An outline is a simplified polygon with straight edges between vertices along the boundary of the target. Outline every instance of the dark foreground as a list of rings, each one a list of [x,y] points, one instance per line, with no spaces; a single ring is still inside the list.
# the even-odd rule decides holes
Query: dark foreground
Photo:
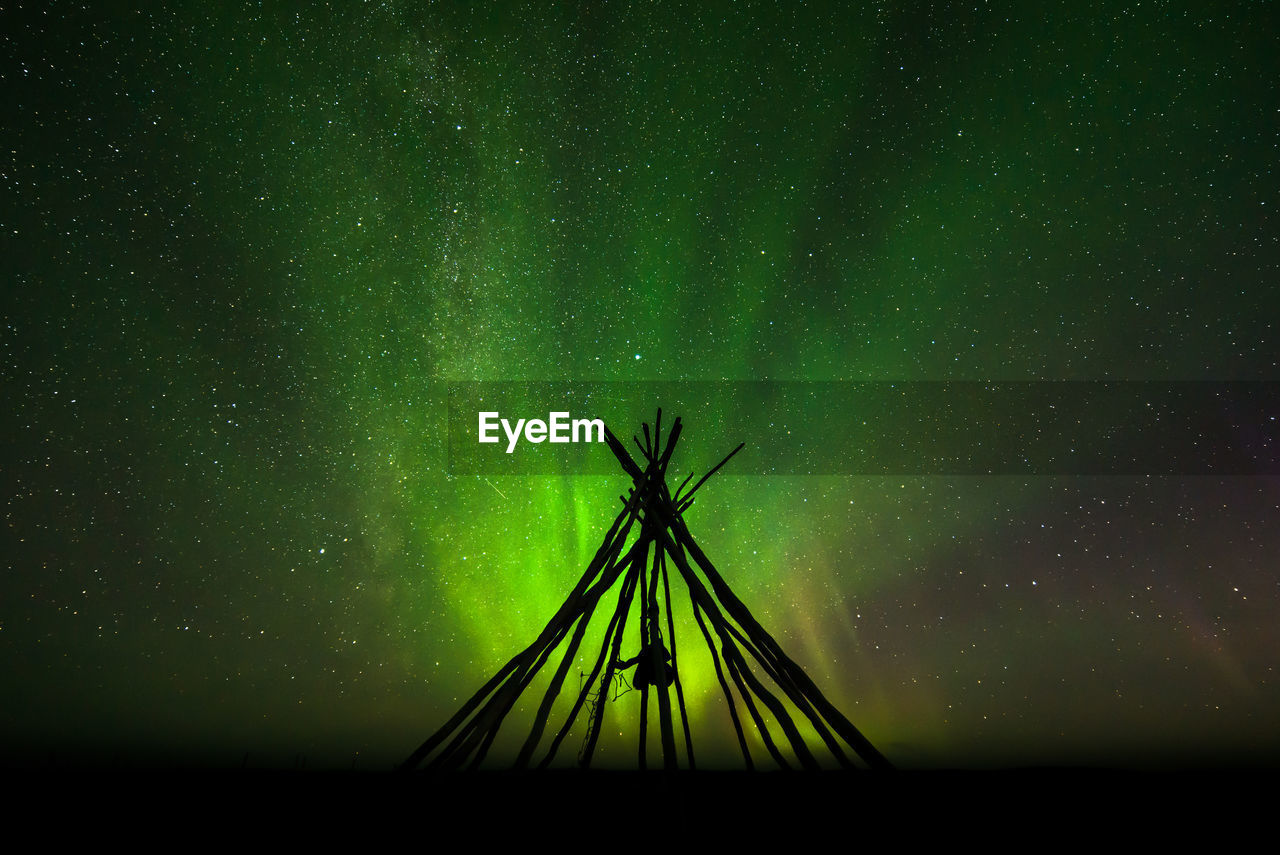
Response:
[[[1096,832],[1174,839],[1194,829],[1218,834],[1269,814],[1275,791],[1273,769],[1146,772],[1079,769],[862,773],[679,773],[577,772],[452,774],[234,770],[197,771],[25,770],[5,772],[15,791],[7,798],[10,817],[54,823],[59,837],[132,834],[191,843],[214,838],[251,843],[266,835],[296,840],[355,835],[368,841],[407,833],[429,848],[460,835],[468,847],[486,840],[594,841],[607,848],[650,835],[677,835],[689,841],[729,838],[749,842],[757,835],[807,840],[814,834],[836,834],[851,843],[886,834],[897,841],[1014,837],[1031,832],[1036,840],[1088,837]]]

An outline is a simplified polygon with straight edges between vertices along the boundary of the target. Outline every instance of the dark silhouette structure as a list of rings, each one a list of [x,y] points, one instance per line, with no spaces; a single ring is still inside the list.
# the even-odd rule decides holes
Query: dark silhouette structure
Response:
[[[822,767],[796,726],[792,710],[805,718],[840,767],[858,768],[850,752],[871,768],[890,768],[890,764],[782,650],[735,595],[690,535],[683,518],[699,488],[744,446],[740,445],[686,492],[692,473],[672,496],[664,478],[683,427],[677,417],[664,444],[660,409],[651,435],[648,423],[643,424],[644,441],[633,437],[641,456],[639,463],[606,427],[606,442],[633,483],[617,516],[587,569],[537,639],[500,669],[453,717],[406,759],[401,768],[474,769],[485,757],[505,717],[538,672],[567,638],[567,646],[551,679],[514,766],[547,768],[585,708],[587,728],[577,764],[590,767],[614,675],[635,664],[633,687],[640,692],[639,766],[645,769],[650,693],[655,694],[664,769],[697,768],[680,675],[669,576],[677,574],[687,588],[694,617],[709,651],[747,769],[756,767],[745,733],[739,703],[773,761],[783,768],[817,769]],[[618,596],[597,657],[568,714],[539,760],[534,759],[555,703],[590,622],[605,594],[618,585]],[[637,599],[642,643],[636,658],[620,660],[624,627]],[[682,729],[683,763],[677,748],[676,727]],[[638,528],[638,535],[628,548],[629,535]],[[789,760],[779,742],[790,748]],[[754,659],[759,676],[747,662]]]

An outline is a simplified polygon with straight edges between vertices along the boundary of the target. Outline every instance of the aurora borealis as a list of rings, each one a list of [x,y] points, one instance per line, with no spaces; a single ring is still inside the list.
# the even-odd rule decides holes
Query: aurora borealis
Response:
[[[1278,380],[1276,23],[1267,4],[1017,5],[380,3],[182,4],[125,13],[61,2],[0,11],[5,102],[0,239],[5,275],[0,370],[5,395],[4,536],[0,638],[5,762],[113,761],[383,769],[400,760],[545,624],[596,549],[617,508],[625,476],[453,476],[445,461],[445,384],[455,381]],[[735,475],[729,468],[707,484],[687,519],[695,537],[762,623],[888,757],[903,766],[1213,763],[1276,759],[1280,711],[1276,477]],[[698,722],[728,739],[704,672]],[[688,432],[731,413],[682,413]]]

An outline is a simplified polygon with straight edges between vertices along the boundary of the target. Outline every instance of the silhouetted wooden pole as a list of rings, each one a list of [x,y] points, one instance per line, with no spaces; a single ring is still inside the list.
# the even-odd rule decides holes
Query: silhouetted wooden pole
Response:
[[[554,703],[600,598],[615,584],[622,567],[627,566],[637,546],[633,545],[625,557],[612,563],[601,577],[601,581],[589,591],[587,597],[589,605],[579,620],[569,645],[545,693],[530,733],[515,763],[517,768],[524,768],[530,760],[543,731]]]
[[[579,592],[573,601],[577,613],[559,615],[550,623],[540,638],[545,639],[532,664],[523,664],[517,668],[476,715],[432,762],[432,766],[442,768],[455,768],[465,762],[472,751],[477,751],[471,764],[473,768],[482,760],[506,715],[537,672],[541,668],[566,634],[575,619],[586,610],[589,592]],[[617,551],[625,541],[626,532],[631,527],[629,522],[607,552],[598,552],[597,557],[612,561]],[[602,572],[602,578],[597,590],[601,593],[613,584],[614,577],[606,577]]]
[[[596,684],[595,680],[605,666],[612,644],[615,632],[619,631],[619,625],[625,623],[626,612],[629,605],[628,582],[625,578],[619,592],[618,601],[603,638],[600,651],[592,670],[581,686],[578,696],[564,723],[553,740],[547,754],[539,764],[538,769],[546,768],[553,760],[561,743],[571,730],[576,718]],[[629,564],[629,560],[620,563]]]
[[[512,674],[534,657],[557,631],[563,621],[580,610],[580,596],[601,571],[604,565],[624,543],[638,509],[638,501],[625,506],[616,518],[605,536],[603,543],[564,603],[534,642],[514,657],[468,700],[450,720],[430,737],[401,765],[401,769],[414,769],[469,718],[472,712]]]
[[[649,654],[651,639],[648,622],[648,613],[650,593],[646,577],[646,563],[640,562],[638,568],[638,586],[640,593],[640,651],[636,657],[635,675],[639,676],[643,662],[642,658]],[[648,701],[651,682],[647,681],[639,687],[640,703],[638,741],[638,751],[639,769],[643,771],[647,769]],[[645,429],[647,441],[648,432],[646,423]],[[646,547],[649,541],[645,537]],[[634,682],[640,682],[637,678]]]
[[[731,674],[740,685],[744,682],[753,694],[761,700],[770,711],[788,739],[801,765],[815,770],[819,767],[794,725],[789,714],[773,694],[760,683],[738,651],[719,608],[694,573],[682,554],[675,551],[674,544],[667,540],[671,544],[668,551],[685,580],[692,597],[703,609],[722,642],[722,651]],[[752,705],[748,707],[764,735],[767,731]],[[668,537],[667,531],[661,530],[662,537]]]
[[[733,635],[739,645],[757,661],[771,680],[783,690],[787,697],[806,718],[842,767],[856,768],[850,760],[824,720],[815,710],[803,691],[778,664],[770,649],[761,647],[742,634],[729,620],[724,625]],[[673,515],[670,510],[678,504],[671,498],[664,483],[659,486],[667,513],[683,525],[683,518],[678,507]],[[720,466],[741,449],[742,445],[722,461]],[[699,484],[700,485],[715,472],[714,468]]]
[[[696,769],[690,725],[683,692],[678,663],[678,656],[671,599],[671,592],[666,567],[665,550],[656,547],[655,553],[662,578],[666,611],[673,677],[684,736],[689,769]]]
[[[736,660],[728,653],[733,643],[722,638],[722,645],[721,652],[727,669],[759,734],[768,752],[782,769],[789,771],[791,767],[779,750],[773,740],[767,725],[758,710],[751,693],[736,666]]]
[[[657,603],[657,589],[659,578],[659,557],[662,551],[660,547],[655,547],[649,591],[646,604],[649,611],[646,616],[651,672],[658,703],[661,742],[665,769],[669,771],[678,769],[678,758],[676,752],[669,694],[665,673],[667,667],[662,653],[663,645],[660,639],[659,609]]]
[[[872,768],[892,769],[892,764],[825,697],[804,671],[785,654],[777,643],[754,618],[723,580],[689,533],[682,520],[668,516],[664,521],[703,571],[719,599],[733,618],[752,636],[775,656],[779,664],[813,702],[814,706],[841,736]]]
[[[691,503],[694,493],[722,467],[744,447],[746,443],[742,443],[731,452],[705,475],[694,486],[683,498],[677,499],[676,510],[681,511]]]
[[[776,663],[765,651],[761,651],[755,643],[736,628],[731,621],[726,621],[724,626],[731,633],[739,647],[751,655],[765,672],[766,676],[782,689],[785,695],[810,722],[816,732],[841,766],[849,768],[856,768],[845,753],[840,743],[831,732],[821,716],[817,714],[801,689],[797,687],[787,674],[779,671]]]
[[[717,648],[706,626],[696,602],[691,599],[690,603],[696,621],[703,635],[711,655],[715,672],[725,697],[726,702],[739,744],[748,770],[754,770],[754,765],[737,710],[733,694],[725,678]]]
[[[611,648],[606,665],[597,702],[593,710],[588,734],[579,762],[583,768],[589,768],[598,739],[604,711],[604,703],[608,696],[608,690],[611,684],[614,671],[614,663],[620,661],[619,657],[627,615],[634,592],[638,582],[638,572],[635,571],[633,558],[633,568],[627,572],[623,596],[625,602],[620,604],[622,617],[615,631]]]

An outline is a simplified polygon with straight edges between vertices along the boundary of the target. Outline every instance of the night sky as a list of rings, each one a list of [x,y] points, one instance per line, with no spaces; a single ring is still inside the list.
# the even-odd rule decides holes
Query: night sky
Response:
[[[138,12],[59,2],[6,5],[0,16],[0,190],[3,572],[0,578],[0,748],[4,761],[390,768],[541,629],[592,557],[616,511],[627,477],[451,475],[445,455],[445,383],[484,380],[1278,380],[1280,113],[1274,22],[1269,4],[953,4],[716,4],[190,3]],[[1274,476],[735,476],[732,465],[705,486],[686,518],[695,537],[759,620],[887,757],[902,766],[1211,763],[1280,758],[1279,482]],[[707,666],[690,662],[691,711],[711,755],[733,739]],[[634,758],[633,695],[610,710],[601,762]],[[683,413],[687,433],[724,414]],[[716,460],[682,459],[680,475]]]

